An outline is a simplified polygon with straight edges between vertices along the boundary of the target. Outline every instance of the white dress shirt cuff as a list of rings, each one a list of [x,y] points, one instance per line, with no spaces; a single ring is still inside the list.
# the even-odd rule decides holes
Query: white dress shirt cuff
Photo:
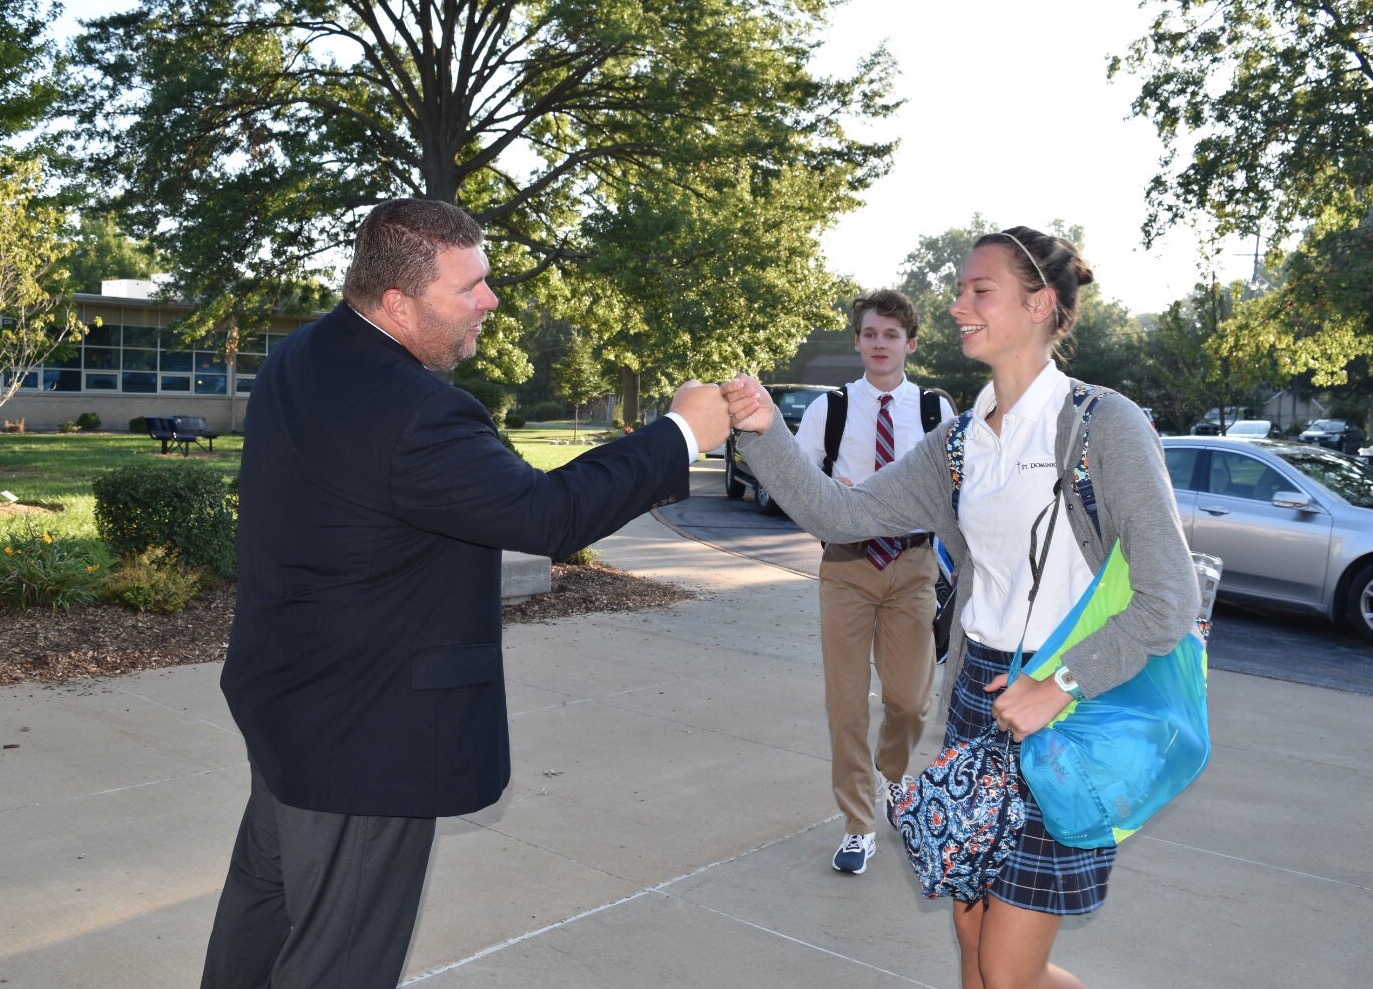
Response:
[[[689,458],[688,463],[694,463],[699,457],[701,452],[699,443],[695,436],[693,431],[683,416],[675,412],[668,411],[665,415],[674,421],[680,429],[687,444]]]

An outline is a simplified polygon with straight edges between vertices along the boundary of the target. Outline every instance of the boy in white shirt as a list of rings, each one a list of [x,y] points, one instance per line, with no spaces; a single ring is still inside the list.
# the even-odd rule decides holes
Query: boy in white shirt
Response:
[[[861,875],[875,849],[876,770],[888,780],[900,781],[922,733],[930,703],[935,663],[932,623],[936,607],[937,563],[926,532],[894,533],[888,540],[826,545],[820,569],[821,634],[832,757],[832,785],[838,806],[845,817],[845,836],[832,861],[835,870]],[[844,483],[857,484],[917,444],[925,434],[921,390],[905,378],[905,361],[917,346],[918,315],[908,297],[895,290],[880,290],[858,297],[851,306],[856,350],[863,361],[864,375],[845,387],[847,412],[831,474]],[[833,394],[809,404],[796,439],[808,458],[821,466],[827,465],[826,430]],[[883,714],[875,757],[869,743],[871,664],[876,666],[882,689]],[[947,401],[939,399],[937,422],[955,414]]]

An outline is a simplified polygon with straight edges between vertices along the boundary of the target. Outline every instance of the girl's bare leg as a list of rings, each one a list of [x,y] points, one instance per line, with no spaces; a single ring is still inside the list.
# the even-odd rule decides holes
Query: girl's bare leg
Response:
[[[1083,984],[1074,976],[1049,962],[1049,956],[1062,922],[1062,916],[1037,912],[1009,904],[994,897],[988,897],[986,905],[954,903],[954,923],[959,942],[964,989],[1083,989]]]

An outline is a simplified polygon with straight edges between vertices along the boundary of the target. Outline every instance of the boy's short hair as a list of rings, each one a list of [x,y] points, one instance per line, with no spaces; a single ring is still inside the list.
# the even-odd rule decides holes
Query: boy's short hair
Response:
[[[851,327],[856,336],[861,330],[862,317],[869,309],[880,315],[895,319],[904,329],[908,339],[915,339],[919,326],[919,316],[911,300],[902,292],[891,289],[882,289],[859,295],[851,304]]]

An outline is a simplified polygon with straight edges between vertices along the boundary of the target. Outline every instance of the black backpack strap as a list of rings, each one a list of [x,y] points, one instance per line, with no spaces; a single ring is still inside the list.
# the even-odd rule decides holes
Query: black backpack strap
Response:
[[[822,470],[828,476],[832,476],[847,418],[847,396],[846,387],[842,387],[826,395],[828,403],[824,437],[825,458],[822,464]]]
[[[921,389],[921,421],[925,433],[931,432],[942,422],[942,412],[939,393],[931,390]]]

